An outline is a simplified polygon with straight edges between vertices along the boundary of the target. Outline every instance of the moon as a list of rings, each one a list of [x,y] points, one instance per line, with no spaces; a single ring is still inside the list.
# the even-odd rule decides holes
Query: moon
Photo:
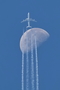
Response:
[[[41,45],[43,42],[47,40],[49,36],[50,36],[48,32],[43,29],[39,28],[34,28],[27,30],[22,36],[20,40],[20,48],[22,52],[26,53],[27,51],[27,39],[28,41],[28,51],[32,50],[31,49],[31,39],[32,37],[33,49],[35,46],[35,36],[36,38],[37,46]]]

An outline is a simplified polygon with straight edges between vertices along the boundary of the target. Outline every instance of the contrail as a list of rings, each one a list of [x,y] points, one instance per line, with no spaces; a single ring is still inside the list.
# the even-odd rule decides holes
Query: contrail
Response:
[[[36,62],[36,90],[39,90],[39,86],[38,75],[38,59],[37,52],[37,48],[36,37],[35,38],[35,50]]]
[[[27,39],[27,47],[26,58],[26,90],[29,90],[29,65],[28,54],[28,37]]]
[[[24,90],[24,52],[22,52],[22,90]]]
[[[33,53],[33,46],[32,35],[31,38],[31,80],[32,86],[32,90],[34,90],[34,66]]]

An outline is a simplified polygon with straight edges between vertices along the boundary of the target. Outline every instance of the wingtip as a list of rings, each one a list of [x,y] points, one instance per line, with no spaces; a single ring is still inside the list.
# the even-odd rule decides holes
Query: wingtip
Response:
[[[20,22],[23,23],[23,21]]]

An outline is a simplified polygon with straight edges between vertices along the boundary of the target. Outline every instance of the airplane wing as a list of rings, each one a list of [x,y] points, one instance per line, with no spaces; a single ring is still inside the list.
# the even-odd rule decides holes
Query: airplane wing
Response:
[[[35,20],[35,19],[30,19],[30,21],[38,22]]]
[[[22,23],[28,20],[27,19],[27,18],[24,20],[20,22]]]

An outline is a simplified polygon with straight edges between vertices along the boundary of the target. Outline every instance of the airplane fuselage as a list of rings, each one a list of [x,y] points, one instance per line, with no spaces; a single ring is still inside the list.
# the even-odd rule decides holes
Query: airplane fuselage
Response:
[[[22,22],[28,21],[28,26],[25,28],[31,28],[30,23],[30,21],[34,21],[35,23],[35,20],[30,18],[30,13],[28,13],[28,17],[24,20]]]

